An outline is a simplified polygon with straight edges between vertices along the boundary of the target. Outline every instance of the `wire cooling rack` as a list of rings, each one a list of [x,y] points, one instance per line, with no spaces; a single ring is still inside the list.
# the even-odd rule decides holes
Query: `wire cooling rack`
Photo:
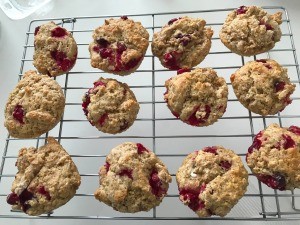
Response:
[[[25,42],[19,77],[26,71],[34,68],[32,64],[34,32],[35,27],[52,20],[71,31],[78,45],[78,59],[74,68],[68,74],[55,78],[63,88],[66,99],[66,106],[64,116],[58,125],[48,133],[36,139],[16,139],[8,136],[5,147],[0,170],[0,188],[1,207],[0,218],[41,219],[57,219],[70,220],[74,219],[109,220],[180,220],[173,223],[182,224],[181,219],[190,224],[192,220],[300,220],[299,190],[291,191],[279,191],[273,190],[262,184],[251,174],[245,163],[245,155],[254,135],[274,121],[282,126],[300,125],[300,116],[297,109],[300,98],[299,84],[300,80],[299,69],[288,12],[283,7],[264,7],[270,14],[279,11],[283,12],[282,40],[269,52],[253,57],[241,57],[228,51],[219,40],[218,33],[229,11],[235,9],[225,9],[128,15],[131,18],[142,23],[149,32],[151,41],[153,33],[157,31],[173,17],[187,16],[204,18],[214,31],[211,52],[201,64],[200,67],[212,67],[225,78],[229,87],[229,98],[227,111],[219,121],[208,127],[197,128],[186,125],[172,116],[163,100],[164,81],[175,75],[175,71],[169,71],[163,68],[158,60],[152,55],[149,47],[144,60],[138,71],[131,75],[124,77],[107,74],[91,67],[89,58],[88,45],[92,40],[91,36],[94,29],[102,24],[106,18],[123,16],[97,16],[35,20],[30,23]],[[103,164],[110,149],[125,141],[132,141],[141,142],[146,146],[151,149],[164,161],[172,175],[173,180],[167,195],[160,206],[150,211],[133,214],[124,214],[117,212],[94,199],[93,194],[98,186],[98,169]],[[30,217],[20,211],[13,211],[5,201],[16,172],[15,163],[19,148],[33,146],[39,147],[44,144],[47,136],[54,136],[71,155],[78,167],[82,178],[82,183],[75,197],[68,203],[53,212],[37,217]],[[211,145],[221,145],[235,150],[241,157],[249,173],[249,187],[245,195],[226,217],[199,218],[188,208],[179,201],[175,177],[176,172],[185,156],[192,151]],[[296,90],[292,96],[293,103],[282,112],[276,115],[263,117],[247,111],[237,100],[233,93],[229,78],[231,73],[248,61],[258,58],[273,58],[287,68],[292,82],[297,84]],[[102,134],[89,124],[83,114],[81,107],[81,98],[85,92],[99,76],[111,77],[127,83],[135,93],[141,107],[137,120],[129,130],[121,134],[115,135]]]

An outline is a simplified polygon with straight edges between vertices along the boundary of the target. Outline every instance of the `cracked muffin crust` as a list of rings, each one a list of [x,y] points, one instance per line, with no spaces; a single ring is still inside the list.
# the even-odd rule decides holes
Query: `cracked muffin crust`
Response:
[[[259,59],[261,60],[252,61],[247,63],[235,72],[230,78],[235,94],[242,105],[253,112],[262,115],[273,115],[284,110],[286,106],[292,102],[290,95],[295,91],[295,84],[291,83],[287,74],[287,70],[279,65],[275,60],[267,59]]]
[[[248,152],[246,158],[247,163],[255,176],[262,182],[273,189],[284,190],[292,190],[295,188],[300,188],[300,163],[299,165],[300,157],[300,128],[296,126],[291,126],[288,128],[282,128],[277,124],[272,124],[265,129],[259,132],[255,137],[252,144],[248,149]]]
[[[123,132],[129,128],[134,122],[136,118],[139,111],[139,105],[136,99],[134,93],[130,89],[127,84],[119,82],[114,79],[106,79],[101,77],[101,78],[94,82],[94,87],[88,90],[83,97],[82,102],[83,100],[82,107],[84,112],[89,122],[99,130],[105,133],[115,134]]]
[[[46,75],[42,75],[38,74],[34,71],[31,70],[26,72],[15,88],[10,94],[5,109],[5,122],[4,124],[11,136],[18,138],[32,138],[40,136],[40,135],[49,131],[59,122],[63,114],[65,103],[65,98],[61,88],[57,82]]]
[[[43,74],[47,74],[52,77],[58,76],[66,73],[70,71],[73,67],[76,61],[77,57],[77,45],[71,33],[64,28],[57,25],[53,22],[49,22],[35,28],[34,39],[34,45],[35,49],[33,57],[33,64],[39,72]]]
[[[213,30],[209,27],[205,27],[206,21],[200,18],[191,18],[186,16],[184,17],[175,18],[169,21],[167,25],[163,26],[159,32],[154,33],[151,47],[154,56],[158,57],[162,65],[167,68],[173,70],[177,70],[181,68],[191,68],[197,65],[204,60],[209,51],[211,47],[211,38],[213,34]]]
[[[164,98],[167,103],[168,108],[170,109],[174,116],[186,123],[193,126],[207,126],[212,124],[218,120],[223,115],[226,110],[228,97],[228,88],[224,78],[218,77],[216,72],[210,68],[197,68],[191,71],[185,69],[177,72],[182,73],[166,81],[165,84],[167,90],[164,94]]]
[[[144,57],[149,44],[149,35],[147,31],[140,22],[136,22],[130,19],[125,16],[123,16],[117,20],[112,18],[105,20],[105,24],[95,29],[93,33],[93,42],[89,46],[91,61],[91,67],[98,68],[106,72],[123,76],[133,73],[140,65]]]
[[[282,13],[278,12],[273,15],[269,14],[261,8],[256,6],[242,6],[237,9],[229,13],[224,24],[223,25],[219,35],[221,40],[225,46],[233,52],[240,55],[245,56],[250,56],[262,53],[268,51],[274,47],[276,42],[280,41],[282,33],[279,25],[282,23]]]
[[[95,198],[121,212],[131,213],[143,211],[148,211],[154,207],[159,205],[162,200],[166,195],[171,181],[171,177],[167,169],[161,160],[152,152],[139,143],[125,142],[112,149],[106,158],[106,164],[100,168],[99,174],[100,176],[100,186],[95,193]]]
[[[200,217],[208,217],[212,215],[216,215],[224,217],[245,193],[248,185],[248,174],[239,156],[236,155],[233,151],[220,146],[214,146],[210,147],[206,147],[201,150],[189,154],[184,160],[176,175],[179,192],[179,197],[181,201],[191,209]]]
[[[7,203],[11,205],[13,209],[21,210],[27,214],[33,216],[35,216],[50,212],[55,209],[67,203],[75,194],[81,182],[81,179],[76,166],[69,155],[57,141],[53,138],[49,136],[47,144],[37,149],[33,147],[27,148],[22,148],[19,152],[18,158],[16,164],[18,171],[12,185],[11,189],[12,193],[7,196]]]

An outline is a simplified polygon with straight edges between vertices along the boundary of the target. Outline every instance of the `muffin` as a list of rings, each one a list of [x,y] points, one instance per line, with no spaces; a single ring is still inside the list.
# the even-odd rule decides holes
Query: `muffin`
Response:
[[[72,69],[75,64],[77,57],[77,45],[71,33],[64,28],[57,25],[53,22],[49,22],[35,28],[34,39],[34,47],[33,64],[39,73],[46,74],[52,77],[55,77],[64,74],[68,72]]]
[[[18,138],[34,138],[40,136],[40,135],[49,131],[59,122],[63,114],[65,105],[65,98],[61,88],[57,82],[46,75],[40,75],[31,70],[26,72],[15,88],[10,94],[5,107],[5,120],[4,124],[11,136]]]
[[[140,143],[125,142],[112,149],[106,158],[106,164],[100,168],[99,174],[100,176],[100,187],[95,192],[95,198],[116,210],[121,212],[132,213],[143,211],[148,211],[154,207],[158,206],[167,193],[171,177],[166,167],[160,159],[152,152]]]
[[[53,138],[49,136],[47,144],[37,149],[33,147],[27,148],[22,148],[19,152],[18,158],[16,164],[18,171],[16,175],[11,188],[12,193],[7,196],[7,203],[11,205],[13,209],[22,211],[29,215],[34,216],[40,215],[44,213],[48,213],[67,203],[75,194],[81,182],[81,179],[76,166],[69,155],[57,141]]]
[[[267,115],[273,115],[284,110],[286,106],[292,102],[290,95],[295,91],[295,85],[290,82],[286,69],[279,65],[275,60],[267,59],[259,59],[261,60],[251,61],[247,63],[239,69],[230,77],[235,94],[242,105],[253,112],[264,116]]]
[[[191,68],[197,65],[202,62],[209,52],[211,45],[211,39],[213,34],[213,30],[209,27],[205,27],[206,21],[200,18],[191,18],[186,16],[184,17],[174,18],[169,21],[167,25],[163,26],[159,32],[154,33],[152,43],[152,51],[154,56],[158,57],[162,65],[167,68],[173,70],[177,70],[183,68]]]
[[[271,188],[281,190],[292,190],[295,188],[300,188],[300,166],[299,162],[300,158],[300,128],[296,126],[290,126],[289,128],[281,127],[277,124],[272,124],[265,129],[259,132],[255,137],[252,144],[248,149],[248,152],[246,158],[247,163],[254,175],[262,182]]]
[[[217,215],[223,217],[228,213],[245,193],[248,185],[248,174],[239,156],[236,155],[232,150],[219,146],[214,146],[210,147],[206,147],[199,151],[196,151],[188,155],[184,160],[176,175],[179,192],[179,197],[181,201],[191,209],[200,217],[208,217],[212,215]]]
[[[126,16],[122,16],[121,18],[117,19],[112,18],[105,20],[105,24],[95,29],[93,33],[93,42],[89,46],[91,62],[92,67],[100,69],[108,73],[111,73],[123,76],[128,75],[136,71],[142,62],[149,44],[149,35],[146,29],[142,25],[141,23],[130,19]]]
[[[101,78],[94,82],[94,87],[88,90],[83,97],[83,101],[82,106],[84,112],[89,122],[99,130],[105,133],[114,134],[123,132],[127,130],[134,122],[136,118],[139,111],[139,105],[136,99],[134,93],[130,89],[127,84],[119,82],[114,79],[106,79],[101,77]]]
[[[275,43],[280,41],[282,33],[281,32],[280,25],[282,22],[282,13],[278,12],[272,15],[269,14],[261,8],[257,6],[242,6],[237,9],[229,13],[224,24],[223,25],[219,35],[222,42],[225,46],[233,52],[242,56],[250,56],[259,54],[271,50],[275,45]]]
[[[180,70],[182,73],[166,81],[165,84],[167,90],[164,94],[164,98],[167,103],[168,108],[171,110],[172,114],[185,123],[194,126],[207,126],[216,122],[224,113],[227,107],[228,93],[228,88],[224,78],[218,77],[216,72],[210,68],[198,68],[191,71],[185,71]]]

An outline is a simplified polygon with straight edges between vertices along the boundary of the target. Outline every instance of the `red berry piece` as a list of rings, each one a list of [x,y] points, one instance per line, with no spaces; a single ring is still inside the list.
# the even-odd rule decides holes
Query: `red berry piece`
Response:
[[[264,183],[268,186],[274,189],[285,190],[286,184],[286,180],[284,176],[278,173],[271,176],[272,175],[267,175],[261,174],[257,175],[258,180],[259,180]]]
[[[256,62],[260,62],[263,63],[266,68],[271,69],[273,68],[268,64],[266,59],[258,59],[260,60],[256,60]]]
[[[178,18],[174,18],[168,21],[168,25],[170,25],[174,23],[176,21],[182,18],[180,17]]]
[[[192,70],[188,68],[183,68],[178,70],[177,71],[177,75],[181,74],[185,72],[189,72]]]
[[[300,128],[296,126],[290,126],[288,129],[289,131],[295,134],[300,136]]]
[[[110,163],[108,163],[107,160],[104,166],[106,170],[106,172],[108,172],[110,168]]]
[[[40,29],[40,26],[38,26],[35,28],[34,35],[35,36],[36,36]]]
[[[260,146],[261,148],[262,142],[260,139],[261,138],[263,133],[262,132],[261,130],[255,137],[252,144],[248,149],[248,153],[252,154],[251,153],[255,150],[253,149],[259,150]]]
[[[56,51],[52,51],[51,54],[52,57],[56,62],[59,68],[64,71],[68,71],[74,66],[75,62],[75,60],[72,60],[68,59],[66,53],[60,51],[54,50]],[[76,54],[77,56],[77,53]]]
[[[117,53],[115,58],[115,62],[113,63],[115,63],[115,67],[114,71],[118,71],[117,72],[122,70],[123,66],[123,65],[122,61],[121,56],[123,54]]]
[[[227,161],[221,161],[219,165],[221,167],[226,171],[230,169],[231,167],[231,163]]]
[[[122,176],[126,176],[131,179],[133,179],[132,174],[132,170],[128,169],[123,169],[123,171],[122,169],[118,175]]]
[[[141,60],[143,58],[139,58],[135,59],[136,58],[130,60],[130,61],[126,63],[124,67],[125,67],[125,70],[129,70],[137,66]]]
[[[14,119],[18,121],[19,123],[24,124],[24,119],[25,113],[23,107],[20,105],[16,105],[14,109],[13,114]]]
[[[204,183],[200,188],[199,190],[195,190],[187,188],[181,189],[179,193],[182,198],[184,201],[188,201],[188,207],[192,209],[194,211],[200,210],[204,208],[205,208],[205,203],[201,200],[199,199],[199,195],[205,190],[206,186]]]
[[[183,46],[187,46],[190,42],[190,35],[184,35],[183,39],[182,37],[180,41],[180,42]]]
[[[199,120],[196,116],[196,114],[199,109],[199,107],[195,107],[194,110],[194,111],[189,118],[187,122],[189,122],[187,123],[193,126],[195,126],[199,125],[200,121]]]
[[[121,16],[121,19],[126,20],[129,18],[126,16]]]
[[[10,193],[7,197],[7,200],[6,200],[8,204],[13,205],[17,205],[19,201],[19,198],[17,194],[13,192],[14,193]]]
[[[202,150],[205,152],[212,153],[213,154],[218,155],[217,151],[217,147],[215,146],[211,146],[213,147],[206,147]]]
[[[254,61],[258,62],[265,63],[267,62],[266,59],[261,59],[257,60]]]
[[[100,47],[96,45],[93,47],[93,51],[98,52],[96,53],[100,53]]]
[[[104,114],[99,118],[98,122],[100,126],[103,126],[105,122],[105,121],[108,117],[108,114],[106,113]]]
[[[245,6],[240,6],[236,11],[236,13],[237,15],[244,14],[247,12],[247,7]]]
[[[32,206],[28,203],[23,203],[25,204],[21,205],[23,212],[25,212]]]
[[[264,21],[260,21],[259,25],[264,25],[267,31],[268,30],[273,30],[273,27],[269,24],[268,24]]]
[[[60,38],[61,37],[65,37],[63,36],[67,35],[67,31],[63,28],[59,27],[57,27],[52,30],[51,31],[51,36],[54,37]]]
[[[85,115],[87,116],[88,114],[88,108],[87,110],[89,103],[90,105],[90,96],[88,92],[85,94],[85,102],[84,100],[82,104],[82,108],[83,110]]]
[[[280,82],[276,82],[274,86],[275,86],[275,91],[278,92],[284,90],[285,84],[285,82],[279,81]]]
[[[172,70],[178,70],[181,68],[178,65],[177,61],[179,57],[179,54],[175,51],[174,51],[164,54],[163,62],[166,67]]]
[[[117,45],[117,53],[122,54],[127,48],[125,44],[118,42]]]
[[[200,107],[195,107],[194,111],[190,117],[189,118],[187,122],[189,124],[193,126],[197,126],[202,123],[205,123],[209,116],[211,112],[211,110],[210,106],[206,105],[205,106],[205,116],[201,118],[197,118],[196,115],[196,114]]]
[[[112,53],[113,53],[112,49],[108,48],[101,48],[99,49],[100,55],[101,57],[105,59],[105,58],[112,57]]]
[[[145,152],[149,152],[141,143],[137,143],[137,150],[138,154],[143,154]]]
[[[152,194],[159,198],[160,197],[164,195],[165,193],[166,195],[166,190],[162,188],[162,183],[158,175],[158,172],[155,170],[153,170],[150,175],[149,182],[149,184],[151,188]]]
[[[286,149],[295,147],[295,141],[288,135],[282,135],[283,140],[284,140],[283,144],[283,148]]]
[[[269,69],[273,69],[272,68],[269,64],[265,64],[264,66]]]
[[[23,211],[26,212],[30,207],[30,205],[26,202],[28,201],[32,199],[33,199],[34,196],[33,193],[29,192],[26,188],[19,196],[19,201]]]
[[[184,34],[184,35],[180,33],[175,36],[176,39],[180,39],[179,42],[184,46],[185,46],[190,42],[191,36],[188,34]]]
[[[98,87],[99,86],[105,86],[106,88],[106,83],[105,83],[101,81],[97,81],[92,84],[94,84],[94,88]]]
[[[52,200],[51,199],[50,193],[47,191],[46,190],[44,186],[40,186],[37,191],[38,193],[45,196],[48,201]]]
[[[97,39],[96,41],[99,45],[101,48],[105,48],[109,46],[107,45],[111,44],[105,39],[101,37],[102,38]]]
[[[281,113],[285,108],[286,106],[292,103],[292,100],[290,98],[290,94],[289,94],[283,99],[285,100],[283,100],[285,105],[283,107],[280,111]]]

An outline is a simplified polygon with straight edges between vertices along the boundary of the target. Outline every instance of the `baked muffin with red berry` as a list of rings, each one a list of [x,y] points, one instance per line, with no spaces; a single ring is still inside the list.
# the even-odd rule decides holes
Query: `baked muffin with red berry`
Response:
[[[105,20],[105,24],[95,29],[93,33],[93,42],[89,46],[91,62],[91,67],[98,68],[106,72],[123,76],[131,74],[138,69],[144,57],[149,44],[149,34],[142,24],[131,19],[126,16],[122,16],[121,18],[117,19],[112,18]]]
[[[211,45],[211,38],[213,34],[213,30],[209,27],[205,27],[206,21],[200,18],[191,18],[186,16],[184,17],[175,18],[169,21],[167,25],[163,26],[161,30],[155,33],[154,33],[152,41],[152,51],[154,56],[158,57],[162,65],[167,68],[173,70],[177,70],[183,68],[191,68],[197,65],[202,62],[209,52]]]
[[[95,198],[116,210],[121,212],[132,213],[143,211],[148,211],[154,207],[159,205],[167,193],[171,181],[171,177],[166,167],[160,159],[152,152],[141,144],[139,143],[125,142],[112,149],[111,152],[107,155],[105,165],[101,167],[99,172],[100,178],[100,187],[95,192]]]
[[[39,73],[46,74],[52,77],[55,77],[64,74],[68,72],[72,69],[75,64],[77,57],[77,45],[71,33],[64,28],[57,25],[53,22],[49,22],[35,28],[34,39],[34,46],[33,65],[35,66]]]
[[[284,190],[292,190],[295,188],[300,188],[300,137],[300,128],[296,126],[290,126],[289,128],[281,127],[277,124],[272,124],[265,129],[261,131],[254,137],[252,145],[248,148],[248,152],[246,158],[247,163],[254,175],[262,182],[273,189]]]
[[[114,79],[106,79],[101,77],[96,81],[94,83],[94,87],[88,90],[83,97],[83,101],[82,106],[84,112],[89,122],[99,130],[105,133],[115,134],[123,132],[127,130],[134,122],[137,117],[139,110],[139,105],[134,94],[130,89],[127,84],[119,82]]]
[[[241,104],[252,112],[265,116],[266,115],[273,115],[284,110],[292,101],[289,96],[295,91],[295,85],[290,82],[287,72],[287,69],[278,64],[275,60],[267,59],[260,59],[255,61],[251,61],[247,63],[235,72],[230,78],[234,92]]]
[[[224,113],[227,107],[228,93],[228,88],[225,79],[217,76],[217,74],[212,68],[197,68],[191,71],[184,69],[179,70],[177,76],[171,78],[165,82],[166,90],[164,94],[164,98],[172,114],[187,124],[194,126],[207,126],[216,122]]]
[[[282,13],[278,12],[272,15],[267,13],[266,11],[261,8],[257,6],[242,6],[237,9],[229,13],[224,24],[223,25],[219,35],[221,40],[225,46],[233,52],[240,55],[245,56],[250,56],[262,53],[268,51],[274,47],[276,42],[280,41],[282,33],[281,32],[280,25],[282,22]]]
[[[67,203],[75,194],[81,183],[81,179],[76,166],[70,156],[60,144],[53,138],[50,137],[47,139],[48,143],[38,149],[33,147],[27,148],[22,148],[19,152],[16,164],[18,171],[13,182],[11,190],[13,192],[7,196],[7,203],[11,205],[13,209],[22,211],[29,215],[34,216],[40,215],[44,213],[49,213],[53,210]]]
[[[62,89],[58,83],[47,75],[41,75],[36,72],[31,70],[26,72],[15,88],[10,94],[5,107],[5,120],[4,124],[11,136],[18,138],[34,138],[39,136],[55,127],[55,126],[60,120],[63,114],[65,105],[65,98]]]
[[[179,197],[181,201],[191,209],[200,217],[209,217],[212,215],[225,216],[237,203],[246,191],[248,184],[248,174],[242,162],[241,158],[232,151],[221,146],[214,146],[210,147],[206,147],[201,150],[190,153],[184,160],[181,166],[178,170],[176,176],[179,192]]]

